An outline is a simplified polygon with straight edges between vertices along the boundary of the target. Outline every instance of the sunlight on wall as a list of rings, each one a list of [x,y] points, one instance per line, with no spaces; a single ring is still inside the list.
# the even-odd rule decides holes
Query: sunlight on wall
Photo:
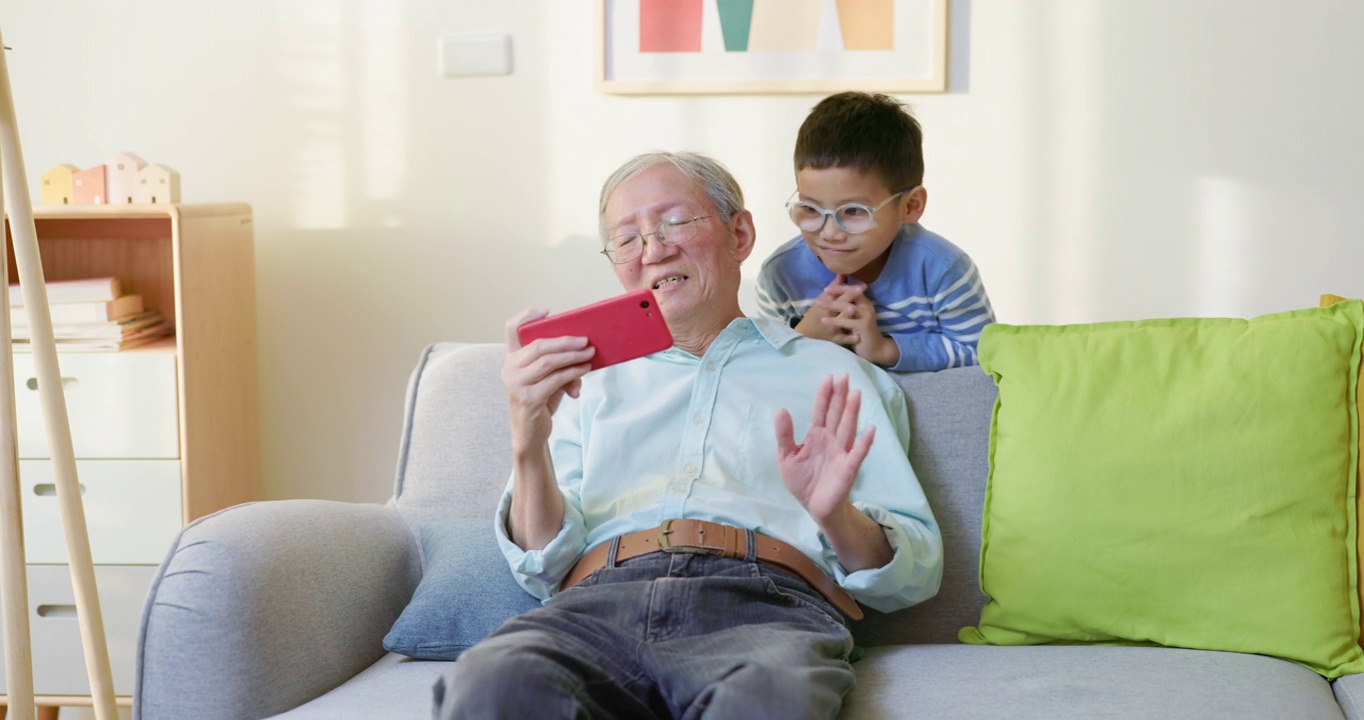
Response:
[[[1255,205],[1251,197],[1253,192],[1243,184],[1226,177],[1207,176],[1196,179],[1192,189],[1193,202],[1191,207],[1195,229],[1196,247],[1193,259],[1195,266],[1192,277],[1196,279],[1195,314],[1199,316],[1234,316],[1243,314],[1242,305],[1246,295],[1245,278],[1250,277],[1243,245],[1254,229],[1248,213]]]
[[[360,44],[359,81],[360,138],[363,156],[364,195],[379,200],[393,200],[402,196],[407,169],[404,150],[407,142],[405,120],[407,73],[403,43],[402,6],[389,0],[365,0],[360,6],[359,28],[362,35]],[[389,216],[382,221],[388,226],[401,225],[401,217]]]
[[[1056,235],[1051,257],[1051,278],[1047,286],[1053,316],[1071,319],[1086,319],[1092,316],[1094,295],[1092,258],[1097,229],[1096,209],[1099,172],[1094,160],[1100,157],[1098,123],[1102,89],[1095,59],[1097,53],[1098,7],[1091,3],[1071,3],[1064,6],[1049,5],[1049,24],[1055,34],[1048,77],[1051,86],[1047,95],[1052,106],[1046,110],[1054,120],[1050,145],[1056,152],[1049,163],[1051,191],[1047,193]]]
[[[293,174],[291,213],[294,226],[301,229],[335,229],[346,227],[346,169],[342,115],[347,77],[343,55],[343,17],[345,6],[325,0],[306,0],[278,5],[277,37],[281,48],[280,68],[286,85],[285,95],[297,121],[294,129]]]
[[[752,285],[763,259],[796,233],[782,206],[793,187],[791,156],[795,134],[819,95],[613,96],[594,91],[595,23],[591,0],[312,0],[228,2],[48,0],[0,3],[31,179],[60,161],[89,165],[117,150],[135,150],[182,171],[187,202],[249,201],[255,214],[265,470],[270,495],[377,501],[387,498],[410,358],[432,340],[498,341],[506,315],[527,306],[563,309],[604,297],[620,287],[595,238],[597,195],[602,181],[627,157],[656,148],[701,150],[727,164],[743,186],[759,237],[744,269],[743,303],[752,310]],[[1214,314],[1245,317],[1312,304],[1320,292],[1361,293],[1358,189],[1364,186],[1364,144],[1355,140],[1364,102],[1354,70],[1364,64],[1364,3],[1317,0],[1282,3],[1201,0],[1000,2],[951,0],[950,92],[903,95],[924,125],[930,203],[925,222],[975,258],[1001,321],[1063,323]],[[439,78],[433,50],[438,36],[503,33],[514,38],[515,70],[509,77]]]

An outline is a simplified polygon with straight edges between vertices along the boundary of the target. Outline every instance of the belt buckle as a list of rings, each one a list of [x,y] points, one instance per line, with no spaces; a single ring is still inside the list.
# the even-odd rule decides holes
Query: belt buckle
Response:
[[[670,519],[665,521],[659,528],[658,537],[658,544],[661,551],[669,553],[698,554],[720,555],[723,551],[718,549],[714,549],[691,545],[684,545],[676,546],[672,544],[669,535],[674,531],[670,528],[674,520]]]

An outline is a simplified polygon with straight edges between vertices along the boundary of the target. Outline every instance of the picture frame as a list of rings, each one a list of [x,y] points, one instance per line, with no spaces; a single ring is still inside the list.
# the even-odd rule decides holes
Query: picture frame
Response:
[[[948,0],[596,0],[595,89],[601,93],[627,95],[666,94],[781,94],[828,93],[849,90],[892,93],[944,92],[947,88]]]

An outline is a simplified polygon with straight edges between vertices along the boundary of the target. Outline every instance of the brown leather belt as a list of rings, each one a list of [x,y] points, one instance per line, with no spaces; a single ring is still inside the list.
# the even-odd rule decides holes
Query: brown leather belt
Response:
[[[742,559],[747,557],[748,548],[745,530],[722,524],[693,519],[667,520],[660,527],[619,536],[616,559],[617,563],[655,552],[675,552],[716,555],[727,558]],[[755,532],[756,556],[758,561],[777,567],[806,581],[849,618],[861,620],[864,614],[853,598],[802,552],[783,542]],[[586,553],[572,569],[561,584],[560,589],[565,590],[572,587],[594,572],[607,566],[612,542],[606,542]]]

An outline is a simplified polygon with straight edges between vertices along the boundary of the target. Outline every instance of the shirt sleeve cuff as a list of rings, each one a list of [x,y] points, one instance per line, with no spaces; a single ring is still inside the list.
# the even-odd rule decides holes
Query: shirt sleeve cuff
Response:
[[[908,333],[897,333],[888,335],[896,344],[899,351],[899,357],[894,364],[885,369],[892,372],[912,372],[919,363],[910,339]]]
[[[495,532],[501,550],[517,582],[529,593],[542,600],[546,600],[557,590],[558,586],[574,565],[586,547],[586,533],[584,520],[580,511],[564,498],[564,521],[556,537],[542,549],[526,551],[522,549],[511,539],[507,530],[511,501],[510,491],[503,495],[498,507],[495,525]]]
[[[853,502],[854,506],[878,524],[882,529],[894,553],[891,561],[880,567],[860,570],[849,573],[839,563],[837,555],[824,533],[820,531],[819,536],[827,566],[833,569],[835,581],[863,605],[882,612],[889,612],[903,608],[906,604],[898,598],[904,591],[906,583],[913,574],[914,550],[911,540],[897,519],[891,513],[880,507],[860,502]]]

